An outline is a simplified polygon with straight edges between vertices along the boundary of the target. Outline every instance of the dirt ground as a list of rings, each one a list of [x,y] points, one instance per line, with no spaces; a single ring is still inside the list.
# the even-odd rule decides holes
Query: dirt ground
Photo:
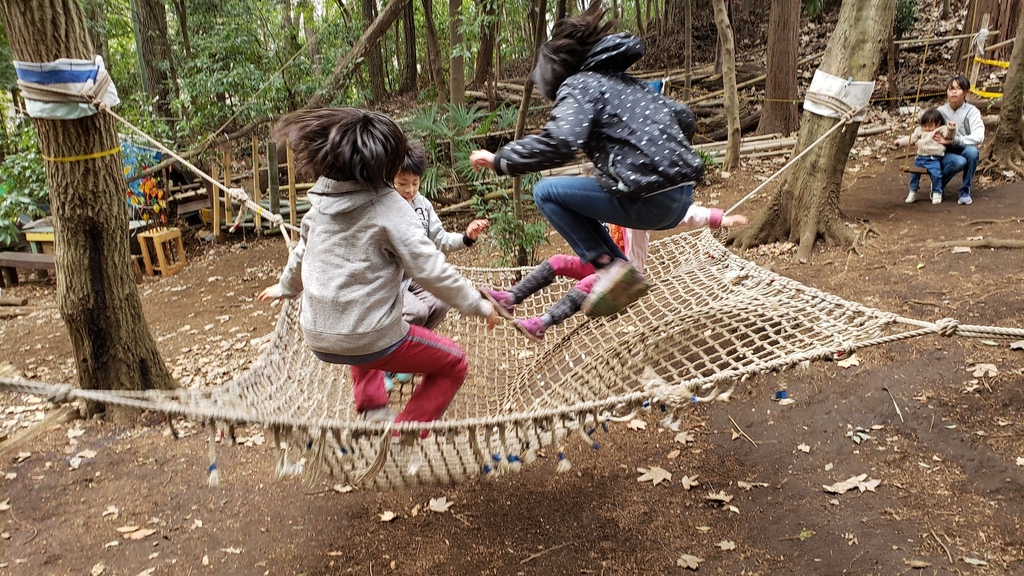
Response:
[[[697,405],[683,424],[694,440],[683,445],[651,415],[644,431],[619,425],[600,437],[601,450],[569,443],[572,471],[558,475],[551,457],[510,476],[400,492],[336,491],[330,479],[311,487],[297,480],[274,482],[269,434],[255,427],[238,431],[242,445],[220,448],[221,487],[207,486],[207,432],[197,425],[178,423],[186,437],[175,441],[155,415],[132,429],[81,419],[57,425],[3,457],[0,487],[0,574],[212,575],[443,574],[682,574],[690,571],[677,563],[685,554],[700,559],[700,574],[1024,574],[1024,353],[1008,343],[931,337],[859,352],[860,364],[844,368],[832,362],[747,381],[727,403]],[[845,181],[841,207],[860,238],[854,249],[819,247],[810,263],[795,262],[790,249],[780,244],[748,252],[743,256],[809,285],[897,314],[929,320],[950,317],[966,324],[1024,327],[1024,250],[978,248],[966,253],[935,243],[977,237],[1021,240],[1024,217],[1024,184],[1000,183],[977,187],[974,205],[916,203],[903,204],[907,186],[898,161],[878,162],[888,136],[859,141]],[[252,301],[260,288],[272,282],[286,255],[280,239],[235,240],[193,256],[184,273],[165,279],[147,279],[141,287],[148,321],[165,357],[185,386],[223,382],[251,362],[261,338],[272,330],[276,309]],[[26,296],[39,312],[0,322],[0,357],[29,377],[56,382],[73,380],[70,345],[55,309],[53,280],[27,282],[4,294]],[[761,181],[773,163],[765,161],[699,190],[699,200],[727,207]],[[5,429],[12,433],[42,418],[48,405],[36,399],[5,394],[2,409]],[[863,474],[874,490],[830,494],[822,486]],[[673,474],[667,483],[638,482],[639,469],[655,465]],[[428,510],[429,499],[443,496],[455,504],[446,514]],[[795,402],[783,407],[772,398],[784,385]],[[733,498],[726,505],[707,497],[720,491]],[[994,366],[983,376],[972,375],[980,363]],[[754,214],[762,198],[742,210]],[[687,491],[684,476],[699,483]]]

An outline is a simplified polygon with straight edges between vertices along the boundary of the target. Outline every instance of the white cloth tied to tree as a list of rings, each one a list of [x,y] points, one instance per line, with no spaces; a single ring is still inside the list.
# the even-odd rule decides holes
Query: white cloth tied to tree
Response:
[[[816,70],[805,96],[804,109],[818,115],[830,118],[843,118],[847,112],[858,112],[851,120],[861,123],[864,119],[864,111],[870,102],[871,96],[874,90],[875,81],[854,81],[838,77],[818,69]]]
[[[95,103],[112,107],[120,103],[116,88],[106,70],[101,56],[96,56],[91,60],[61,58],[50,63],[40,63],[17,61],[13,62],[18,79],[18,85],[26,100],[26,111],[31,118],[70,120],[87,117],[99,113]]]

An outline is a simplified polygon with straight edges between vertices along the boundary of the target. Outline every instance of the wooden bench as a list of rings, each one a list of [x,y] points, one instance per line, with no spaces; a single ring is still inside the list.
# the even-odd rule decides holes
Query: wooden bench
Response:
[[[0,252],[0,287],[17,285],[18,281],[17,269],[25,269],[40,270],[44,272],[56,269],[53,254],[41,254],[21,252]]]

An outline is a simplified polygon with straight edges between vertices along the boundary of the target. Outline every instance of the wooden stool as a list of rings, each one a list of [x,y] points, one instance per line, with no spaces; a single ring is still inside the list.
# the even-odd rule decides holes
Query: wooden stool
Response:
[[[185,254],[180,229],[173,228],[159,228],[137,234],[140,244],[146,275],[152,276],[158,273],[164,276],[171,276],[182,270],[186,264]],[[148,241],[152,241],[152,246],[158,264],[154,265]]]

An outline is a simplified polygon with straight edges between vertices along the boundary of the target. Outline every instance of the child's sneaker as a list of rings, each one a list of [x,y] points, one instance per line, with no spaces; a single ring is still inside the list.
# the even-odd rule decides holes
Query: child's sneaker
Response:
[[[959,191],[958,205],[969,205],[973,203],[972,196],[970,190],[964,189]]]
[[[508,292],[504,291],[495,290],[487,288],[481,288],[480,291],[494,306],[497,313],[504,318],[508,319],[512,319],[514,314],[515,306],[512,295]]]
[[[367,410],[359,413],[359,416],[363,419],[369,422],[391,422],[396,418],[397,414],[386,406]]]
[[[413,374],[409,373],[399,373],[385,372],[384,378],[385,388],[387,392],[393,391],[397,384],[407,384],[412,382]]]
[[[933,205],[941,204],[943,198],[942,193],[938,192],[933,192],[931,195],[931,201]]]
[[[624,260],[614,259],[611,263],[597,272],[598,277],[593,287],[582,305],[583,312],[588,316],[609,316],[615,314],[647,293],[650,289],[650,285],[641,273],[633,266]]]
[[[911,189],[908,195],[905,200],[905,203],[910,204],[915,203],[918,199],[918,190]]]
[[[521,320],[515,320],[513,323],[517,329],[531,339],[538,342],[542,342],[545,335],[545,327],[540,317],[533,317]]]

